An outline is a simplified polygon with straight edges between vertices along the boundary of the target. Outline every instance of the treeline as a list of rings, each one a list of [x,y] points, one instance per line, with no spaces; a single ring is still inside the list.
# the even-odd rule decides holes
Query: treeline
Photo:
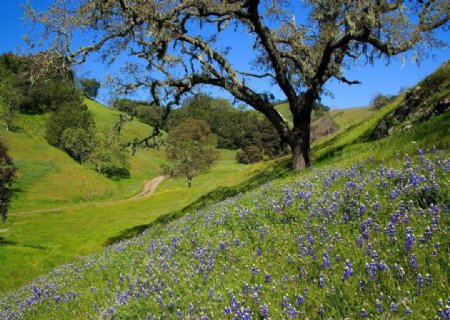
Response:
[[[234,150],[241,149],[237,155],[237,160],[243,163],[252,163],[260,161],[265,157],[271,158],[284,152],[286,148],[280,139],[276,131],[267,119],[254,111],[248,111],[234,108],[227,99],[213,98],[204,94],[197,94],[185,100],[182,107],[172,110],[165,124],[164,129],[169,132],[178,126],[185,120],[189,118],[205,121],[210,126],[212,133],[216,135],[218,148],[230,149]],[[113,106],[116,109],[138,117],[144,122],[148,124],[153,125],[160,120],[163,110],[156,106],[148,106],[141,102],[125,99],[114,100]]]
[[[47,74],[42,74],[37,77],[33,77],[33,57],[5,53],[0,56],[0,96],[2,104],[1,122],[7,130],[17,130],[15,123],[15,113],[35,114],[51,113],[46,124],[45,139],[52,145],[64,151],[78,162],[87,164],[99,172],[111,177],[129,177],[127,151],[120,147],[118,135],[113,128],[106,129],[102,134],[96,132],[95,119],[84,103],[83,95],[95,99],[101,84],[94,79],[82,78],[77,80],[73,72],[62,74],[51,73]]]

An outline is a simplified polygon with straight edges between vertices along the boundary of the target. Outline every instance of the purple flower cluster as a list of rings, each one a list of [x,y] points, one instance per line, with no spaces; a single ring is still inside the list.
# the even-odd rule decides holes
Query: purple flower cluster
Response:
[[[356,318],[398,318],[420,316],[442,319],[450,319],[450,301],[444,302],[448,294],[446,286],[450,273],[447,263],[448,257],[450,216],[448,207],[450,166],[447,152],[421,150],[417,156],[406,156],[403,164],[392,167],[372,162],[354,165],[347,169],[310,170],[305,177],[291,177],[287,181],[264,185],[258,190],[188,214],[165,225],[153,226],[138,237],[115,244],[103,252],[57,268],[24,288],[0,297],[0,319],[42,318],[95,318],[200,319],[251,319]],[[341,301],[351,301],[344,309]]]

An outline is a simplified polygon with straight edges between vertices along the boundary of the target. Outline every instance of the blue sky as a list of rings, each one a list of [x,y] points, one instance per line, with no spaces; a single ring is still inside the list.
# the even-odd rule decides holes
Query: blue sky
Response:
[[[400,59],[394,59],[388,66],[384,60],[376,62],[374,66],[369,65],[356,67],[345,74],[348,79],[362,81],[361,85],[350,86],[336,82],[327,83],[327,89],[333,94],[334,98],[325,96],[322,101],[325,105],[335,108],[346,108],[367,105],[376,93],[391,94],[396,94],[400,88],[412,86],[432,72],[446,60],[450,58],[450,52],[448,48],[433,51],[429,58],[421,62],[420,66],[412,62],[411,53],[403,63]],[[18,48],[22,46],[26,51],[26,46],[22,39],[27,30],[22,19],[23,12],[20,5],[23,1],[17,0],[3,1],[0,11],[0,53],[11,51],[20,52]],[[251,48],[242,41],[242,36],[238,30],[237,34],[229,33],[225,38],[226,45],[232,46],[230,57],[237,65],[244,65],[249,63],[253,57]],[[106,75],[115,71],[107,68],[95,60],[90,60],[85,65],[78,67],[77,74],[96,78],[102,82]],[[261,90],[271,92],[278,100],[283,98],[281,92],[275,87],[271,87],[266,83],[261,82],[257,85]],[[450,32],[439,31],[438,35],[440,39],[450,43]],[[228,93],[213,89],[209,92],[216,96],[229,97]],[[108,97],[107,89],[103,89],[99,97],[102,102],[108,102]],[[43,7],[48,0],[42,1],[32,0],[32,4]],[[140,98],[146,98],[142,94]]]

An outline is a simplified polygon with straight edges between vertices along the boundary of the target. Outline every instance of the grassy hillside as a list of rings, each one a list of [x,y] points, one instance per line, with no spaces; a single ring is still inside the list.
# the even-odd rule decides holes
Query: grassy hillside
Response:
[[[195,179],[193,189],[188,191],[185,180],[166,180],[153,196],[144,199],[123,201],[112,204],[103,204],[71,211],[24,215],[12,215],[10,221],[0,229],[0,271],[5,277],[0,278],[0,289],[6,291],[20,286],[41,274],[64,262],[73,262],[75,257],[101,251],[103,245],[118,239],[123,239],[139,233],[155,221],[165,222],[162,226],[156,226],[152,233],[166,237],[178,238],[178,234],[166,229],[168,217],[180,217],[185,208],[198,208],[206,200],[213,201],[240,190],[244,191],[277,174],[283,175],[283,168],[268,162],[248,167],[234,162],[234,152],[222,150],[222,160],[210,173]],[[313,149],[316,168],[326,168],[330,166],[354,166],[361,161],[372,166],[373,170],[379,170],[374,166],[383,161],[387,165],[398,166],[405,153],[417,153],[417,148],[430,149],[435,145],[446,151],[450,142],[450,114],[446,113],[423,123],[419,123],[410,130],[378,141],[367,142],[367,137],[379,121],[398,107],[404,97],[400,97],[364,122],[358,124],[356,112],[339,120],[345,128],[335,135],[316,142]],[[290,223],[305,218],[302,213],[293,220],[287,215],[286,221],[264,215],[253,220],[256,224],[251,227],[247,225],[238,226],[236,220],[227,226],[223,237],[237,237],[249,244],[254,242],[253,234],[255,225],[294,230],[303,224]],[[107,314],[112,307],[117,308],[112,294],[98,299],[93,292],[87,293],[86,285],[102,290],[104,283],[79,282],[79,293],[101,304],[100,311]],[[133,270],[123,269],[121,261],[129,261],[123,257],[135,255],[129,251],[111,261],[101,259],[106,265],[117,264],[111,271],[106,270],[102,275],[103,279],[117,279],[120,273],[127,273],[135,280],[142,265]],[[240,270],[248,269],[244,265],[254,259],[254,247],[245,249],[242,260],[238,256],[226,258],[239,264],[235,267]],[[264,193],[247,196],[253,199],[261,197],[271,206],[278,207],[282,204]],[[115,116],[97,105],[91,104],[100,119],[111,119]],[[439,179],[448,180],[446,154],[439,164],[441,170]],[[136,172],[145,172],[148,168],[147,157],[135,160],[141,166],[134,164]],[[216,210],[204,208],[198,213],[191,213],[191,217],[212,221],[208,216],[197,215]],[[448,199],[448,186],[444,183],[438,199]],[[141,245],[143,241],[156,241],[156,238],[138,238],[130,242]],[[122,313],[136,319],[136,314],[124,307]],[[241,280],[239,271],[232,283],[236,289]],[[236,205],[234,211],[240,211],[246,206],[245,202]],[[297,177],[317,174],[313,171],[300,173]],[[111,193],[110,198],[127,192],[122,190]],[[311,183],[321,184],[322,179],[312,178]],[[131,187],[131,183],[121,182],[121,188]],[[77,312],[88,311],[81,303]],[[206,243],[208,238],[202,236],[203,229],[198,233]],[[139,257],[143,254],[140,247],[136,249]],[[71,290],[75,282],[71,282],[66,289]],[[39,142],[39,135],[29,136]],[[251,209],[258,214],[258,204]],[[49,165],[48,172],[55,172],[54,168]],[[327,192],[319,190],[316,197]],[[76,268],[85,269],[81,262]],[[174,222],[168,226],[182,226]],[[341,214],[347,210],[344,204]],[[267,301],[275,305],[275,299]],[[319,173],[318,178],[323,177],[324,173]],[[211,238],[212,243],[219,238]],[[221,260],[225,265],[229,261]],[[42,318],[49,315],[44,312]],[[283,299],[275,294],[276,299]],[[279,268],[286,267],[280,263]],[[36,118],[37,123],[43,120]],[[238,198],[233,200],[240,203]],[[39,182],[39,177],[34,180]]]
[[[446,113],[416,126],[415,131],[404,132],[379,141],[342,147],[340,157],[330,157],[327,166],[267,184],[257,190],[189,214],[171,223],[152,227],[139,237],[116,244],[104,252],[55,269],[51,273],[0,299],[1,318],[66,319],[102,318],[115,319],[176,319],[181,318],[218,319],[250,319],[314,318],[318,316],[325,318],[444,318],[449,312],[447,283],[450,276],[448,265],[450,240],[447,234],[450,222],[448,213],[449,199],[450,149],[433,149],[430,139],[445,145],[449,143],[448,125],[450,114]],[[365,151],[364,162],[354,161]],[[125,208],[135,213],[135,207]]]
[[[16,125],[22,129],[15,132],[1,132],[19,169],[19,177],[15,185],[9,221],[0,227],[0,274],[0,290],[20,286],[34,277],[76,257],[101,250],[104,244],[136,233],[143,226],[149,224],[161,215],[179,211],[211,192],[238,185],[255,176],[266,163],[249,166],[237,164],[235,160],[235,152],[221,149],[221,159],[210,173],[194,179],[192,189],[188,190],[184,179],[173,179],[164,181],[152,196],[146,198],[109,203],[103,202],[127,198],[140,192],[145,181],[159,175],[159,167],[165,160],[164,151],[152,149],[140,150],[130,161],[132,178],[118,181],[113,181],[78,163],[60,150],[49,145],[44,138],[47,115],[18,115]],[[111,126],[118,120],[120,113],[109,109],[91,100],[86,102],[95,119],[98,130]],[[125,141],[137,137],[143,137],[151,132],[152,128],[136,120],[125,126],[122,137]],[[59,207],[72,206],[86,202],[93,204],[89,207],[77,208],[67,211],[30,214],[14,214],[21,211]],[[214,192],[211,197],[217,196]]]
[[[327,114],[335,124],[339,126],[339,133],[366,120],[378,113],[378,111],[374,110],[369,107],[359,107],[355,108],[343,109],[330,110]],[[276,105],[276,108],[284,118],[291,124],[293,119],[291,114],[287,103],[283,103]],[[314,123],[314,116],[313,121]]]
[[[62,151],[49,145],[44,138],[45,132],[45,125],[48,115],[26,115],[18,114],[16,124],[21,129],[16,132],[7,132],[2,129],[1,133],[19,169],[19,178],[14,186],[16,191],[11,206],[11,212],[54,207],[76,204],[82,202],[105,199],[116,199],[138,193],[146,180],[159,175],[159,165],[164,159],[164,155],[161,151],[153,150],[142,150],[132,157],[130,163],[131,178],[115,182],[76,162]],[[99,132],[107,126],[113,126],[119,117],[119,113],[90,100],[86,100],[89,110],[93,113]],[[123,132],[122,139],[126,140],[135,137],[142,137],[151,132],[151,127],[136,120],[127,124]]]
[[[372,109],[369,107],[358,107],[356,108],[344,109],[340,109],[330,110],[329,114],[332,120],[340,127],[340,131],[343,131],[368,119],[369,119],[377,113],[377,111]]]

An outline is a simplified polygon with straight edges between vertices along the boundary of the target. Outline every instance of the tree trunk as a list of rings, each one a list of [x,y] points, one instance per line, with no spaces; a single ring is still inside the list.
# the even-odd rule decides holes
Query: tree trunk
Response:
[[[293,171],[299,171],[305,167],[305,162],[302,154],[300,141],[296,142],[298,143],[293,142],[295,143],[290,144],[290,146],[292,154],[292,167]]]
[[[289,144],[291,149],[293,161],[292,167],[293,171],[298,171],[306,167],[308,168],[311,166],[310,151],[310,127],[311,117],[309,112],[309,114],[305,112],[302,116],[298,118],[298,121],[294,121],[294,127],[291,132],[291,136],[289,140]]]

